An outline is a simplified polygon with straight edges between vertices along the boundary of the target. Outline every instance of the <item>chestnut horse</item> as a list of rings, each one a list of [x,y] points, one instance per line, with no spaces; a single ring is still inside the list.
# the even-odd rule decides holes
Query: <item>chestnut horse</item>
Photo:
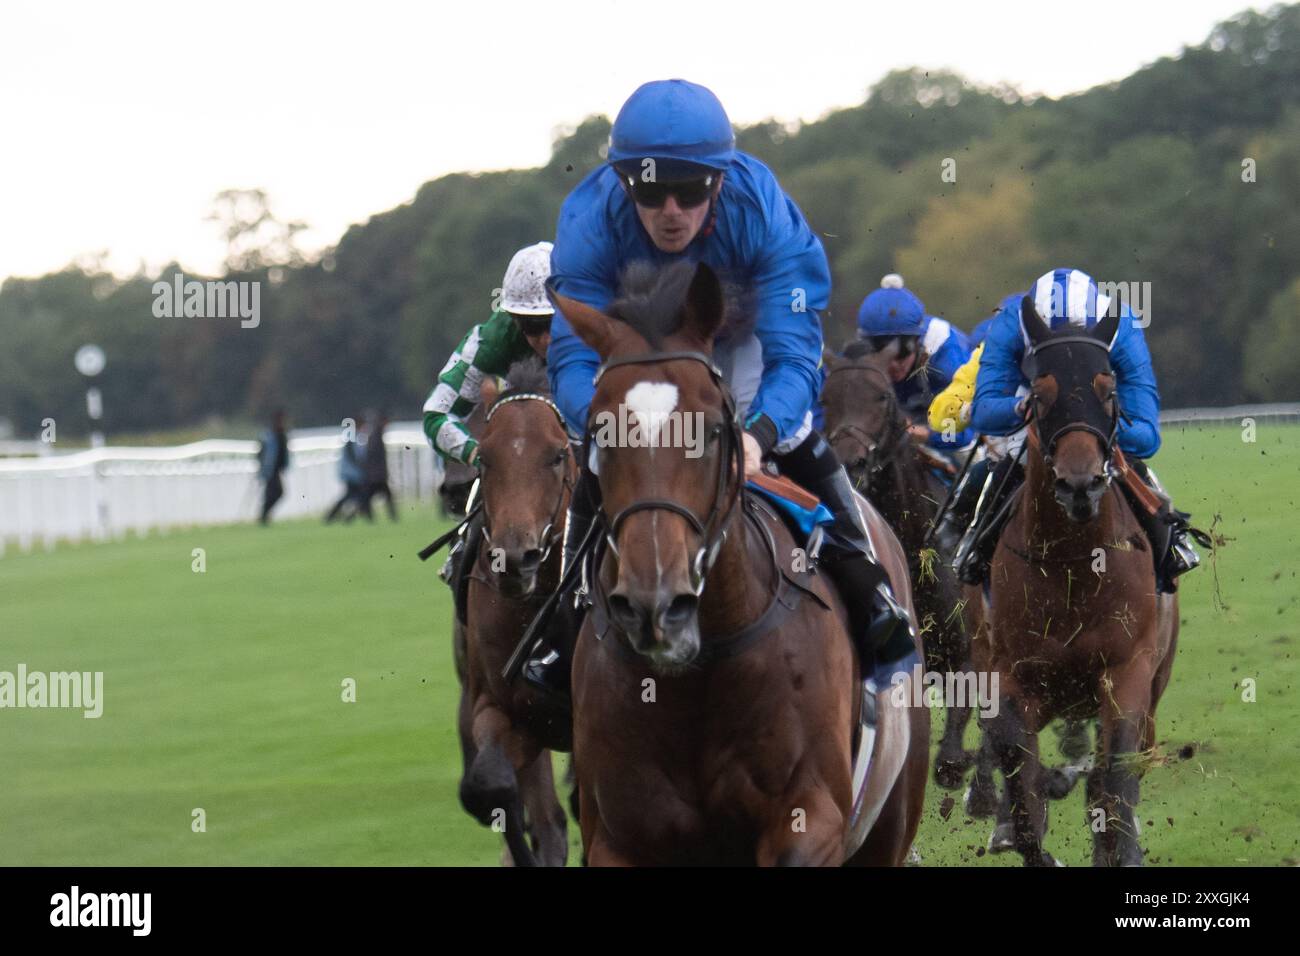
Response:
[[[1027,865],[1050,865],[1055,861],[1043,848],[1044,797],[1049,786],[1038,757],[1038,732],[1056,717],[1084,719],[1100,715],[1098,753],[1087,779],[1087,820],[1094,833],[1093,865],[1141,865],[1135,812],[1141,774],[1155,744],[1155,708],[1168,682],[1176,648],[1178,616],[1175,596],[1157,593],[1150,544],[1113,475],[1127,468],[1115,441],[1120,414],[1109,353],[1120,319],[1109,315],[1088,333],[1072,327],[1053,334],[1027,297],[1022,302],[1021,325],[1030,346],[1024,363],[1032,392],[1024,481],[1015,510],[1002,534],[990,570],[990,665],[1000,673],[1001,700],[997,716],[981,721],[1008,788],[1015,847]]]
[[[556,797],[548,740],[555,739],[554,724],[568,720],[534,696],[522,683],[508,684],[501,676],[502,667],[529,625],[539,605],[559,583],[563,522],[576,476],[576,464],[559,411],[550,400],[545,373],[539,362],[530,361],[511,368],[508,390],[498,395],[490,380],[483,385],[483,405],[488,408],[479,449],[480,488],[483,511],[483,538],[470,574],[465,629],[457,622],[457,668],[462,687],[458,724],[464,762],[459,798],[467,811],[481,822],[503,831],[509,858],[517,865],[564,865],[567,857],[566,816]]]
[[[610,422],[630,408],[639,426],[661,435],[671,427],[655,415],[694,416],[700,442],[686,451],[638,441],[592,442],[606,531],[589,587],[594,602],[578,639],[573,667],[574,753],[580,792],[580,822],[587,859],[593,865],[721,864],[730,865],[902,864],[915,836],[924,795],[929,721],[924,707],[888,707],[889,687],[864,702],[881,713],[865,801],[873,807],[865,838],[849,824],[855,818],[852,739],[863,688],[841,598],[820,574],[788,572],[799,545],[780,519],[742,490],[740,422],[729,389],[711,363],[711,347],[724,313],[720,282],[708,266],[681,263],[640,276],[647,288],[627,294],[604,313],[556,294],[556,306],[602,361],[588,423]],[[863,501],[863,510],[898,598],[911,609],[905,557],[883,520]]]
[[[827,372],[822,398],[828,441],[848,470],[855,484],[878,509],[898,537],[906,554],[926,657],[927,670],[943,673],[971,672],[971,617],[949,555],[940,555],[927,546],[939,508],[947,492],[932,470],[935,462],[908,434],[909,418],[898,403],[887,369],[889,359],[882,353],[855,355],[850,345],[848,356],[824,355]],[[963,734],[972,714],[974,700],[960,707],[950,700],[945,708],[945,727],[934,767],[935,782],[948,789],[959,788],[974,757],[963,748]]]

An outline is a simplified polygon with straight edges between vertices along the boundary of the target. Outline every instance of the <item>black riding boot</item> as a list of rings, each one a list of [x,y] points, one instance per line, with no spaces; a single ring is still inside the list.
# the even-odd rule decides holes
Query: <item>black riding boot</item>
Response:
[[[582,585],[580,575],[573,592],[561,594],[552,611],[549,620],[543,621],[540,635],[521,671],[526,684],[546,695],[561,701],[569,699],[571,684],[572,649],[586,609],[578,606],[576,589]],[[583,466],[570,506],[563,549],[563,571],[567,572],[575,558],[577,550],[585,538],[598,508],[599,491],[596,476]]]
[[[1024,469],[1010,454],[995,466],[984,486],[975,518],[962,538],[953,562],[954,569],[963,583],[978,586],[984,582],[1002,529],[1011,511],[1003,507],[1013,492],[1023,483]]]
[[[777,458],[778,469],[817,496],[833,514],[834,522],[825,535],[817,561],[836,583],[849,611],[851,633],[859,652],[864,673],[870,672],[872,663],[888,664],[901,659],[914,650],[910,614],[895,600],[885,571],[877,560],[867,527],[858,508],[851,480],[829,446],[818,432],[813,432],[799,447]]]
[[[963,534],[970,524],[990,470],[991,461],[986,457],[972,463],[954,494],[952,503],[935,529],[934,538],[942,554],[951,559],[956,555]]]
[[[1191,529],[1189,524],[1190,514],[1175,509],[1169,496],[1156,477],[1143,460],[1129,457],[1129,465],[1157,495],[1161,502],[1161,509],[1153,516],[1136,501],[1132,502],[1134,512],[1152,544],[1157,590],[1164,593],[1176,593],[1176,577],[1200,566],[1200,558],[1188,537],[1204,537],[1203,533]]]

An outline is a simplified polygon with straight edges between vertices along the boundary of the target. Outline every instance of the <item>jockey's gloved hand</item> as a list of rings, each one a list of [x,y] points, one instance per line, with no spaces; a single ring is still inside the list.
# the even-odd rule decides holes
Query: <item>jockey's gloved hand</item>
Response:
[[[744,465],[746,480],[761,472],[763,458],[770,454],[777,442],[778,434],[775,422],[762,412],[751,416],[746,423],[742,438],[744,449]]]

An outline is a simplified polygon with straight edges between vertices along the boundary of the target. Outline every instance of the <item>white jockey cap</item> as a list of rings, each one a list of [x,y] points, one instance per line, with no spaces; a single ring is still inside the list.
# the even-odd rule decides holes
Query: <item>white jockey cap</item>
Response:
[[[519,250],[512,258],[506,271],[503,283],[502,309],[511,313],[523,315],[550,315],[555,311],[546,294],[546,282],[550,274],[550,259],[553,243],[544,241]]]

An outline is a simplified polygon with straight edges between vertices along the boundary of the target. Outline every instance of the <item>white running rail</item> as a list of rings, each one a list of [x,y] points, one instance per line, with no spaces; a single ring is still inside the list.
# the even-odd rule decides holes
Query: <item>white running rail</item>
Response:
[[[254,521],[260,512],[261,486],[257,476],[256,441],[207,440],[176,447],[142,448],[111,447],[36,458],[0,458],[0,557],[10,545],[26,552],[38,544],[51,548],[57,541],[107,540],[164,529]],[[273,513],[273,519],[322,514],[344,491],[337,475],[341,436],[312,434],[289,439],[290,465],[283,475],[284,495]],[[392,423],[385,432],[391,486],[398,500],[434,501],[442,475],[441,461],[434,455],[418,423]]]

